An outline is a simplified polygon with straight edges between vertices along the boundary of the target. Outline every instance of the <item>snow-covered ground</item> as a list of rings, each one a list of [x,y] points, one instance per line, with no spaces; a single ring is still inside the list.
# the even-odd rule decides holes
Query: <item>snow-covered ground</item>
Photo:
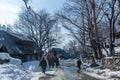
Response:
[[[20,59],[16,59],[11,57],[8,53],[1,53],[0,55],[0,59],[4,60],[8,60],[10,62],[5,62],[4,64],[0,64],[0,80],[41,80],[45,78],[48,80],[66,80],[64,74],[64,73],[61,69],[51,68],[47,68],[46,74],[44,74],[41,72],[41,68],[39,66],[39,61],[32,61],[26,62],[22,64]]]
[[[20,64],[22,64],[22,61],[19,59],[12,58],[8,53],[0,53],[0,59],[4,60],[6,60],[4,59],[9,60],[8,64],[12,64],[18,66],[20,68],[24,67]]]
[[[43,80],[41,79],[45,80],[43,79],[47,80],[45,79],[50,80],[66,80],[64,74],[63,70],[62,70],[59,68],[60,69],[56,68],[48,68],[47,66],[46,74],[44,74],[41,72],[41,68],[39,66],[39,61],[31,61],[23,63],[23,65],[25,69],[25,70],[29,70],[33,76],[32,76],[31,80]]]
[[[4,65],[0,65],[0,80],[30,80],[32,76],[30,73],[30,72],[20,69],[18,66],[11,64],[2,64]]]
[[[21,65],[21,61],[18,59],[13,58],[8,55],[10,54],[2,53],[4,54],[0,55],[0,58],[4,59],[8,59],[11,61],[7,63],[5,63],[0,65],[0,80],[78,80],[76,79],[81,80],[96,80],[100,79],[101,80],[120,80],[120,71],[111,71],[107,69],[99,69],[98,67],[94,68],[90,68],[88,64],[86,63],[83,64],[83,69],[80,75],[79,73],[78,75],[77,70],[78,70],[76,66],[76,60],[60,60],[60,64],[59,68],[47,68],[46,74],[44,74],[41,72],[41,68],[39,66],[39,61],[31,61],[23,63],[23,65]],[[94,78],[91,78],[93,77],[96,77]],[[83,74],[87,74],[87,75],[86,75]],[[91,76],[92,76],[92,77],[88,77]],[[98,79],[94,79],[97,78],[98,78]],[[88,75],[90,75],[88,76],[86,76]],[[21,66],[23,67],[20,67]]]
[[[5,62],[4,64],[0,64],[0,80],[30,80],[32,76],[30,72],[26,70],[25,71],[23,67],[20,59],[16,59],[11,57],[8,53],[0,53],[0,59],[3,60],[7,60],[10,62]]]
[[[103,69],[91,68],[87,68],[85,72],[84,70],[84,73],[93,77],[95,77],[99,79],[106,80],[120,80],[120,71],[112,71],[108,69]]]

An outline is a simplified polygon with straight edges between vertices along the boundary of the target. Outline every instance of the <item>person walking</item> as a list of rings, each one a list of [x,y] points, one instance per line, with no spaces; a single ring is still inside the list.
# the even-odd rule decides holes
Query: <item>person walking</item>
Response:
[[[42,69],[42,73],[46,74],[45,73],[47,64],[47,62],[44,57],[43,58],[40,63],[41,69]]]
[[[78,73],[79,73],[81,69],[81,65],[82,63],[80,59],[77,60],[77,61]]]
[[[55,61],[56,65],[56,68],[58,68],[59,64],[59,58],[56,57]]]

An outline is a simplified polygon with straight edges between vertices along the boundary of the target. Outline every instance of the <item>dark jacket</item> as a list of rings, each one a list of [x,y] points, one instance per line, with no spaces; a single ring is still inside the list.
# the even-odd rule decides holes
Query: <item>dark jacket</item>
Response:
[[[42,68],[46,69],[47,63],[45,59],[43,58],[40,63],[41,68]]]
[[[82,63],[80,59],[77,61],[77,67],[80,68],[81,67],[81,63]]]

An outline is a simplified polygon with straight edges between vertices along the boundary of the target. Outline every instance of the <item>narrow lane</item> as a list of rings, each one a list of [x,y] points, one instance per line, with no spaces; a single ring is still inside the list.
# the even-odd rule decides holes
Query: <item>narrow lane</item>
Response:
[[[89,76],[85,74],[84,73],[83,71],[79,73],[77,72],[78,68],[75,66],[74,62],[70,63],[72,62],[60,62],[62,63],[60,67],[54,71],[56,72],[54,73],[50,74],[52,73],[47,73],[46,76],[43,76],[39,77],[39,80],[99,80],[101,79],[97,79],[93,77]]]
[[[66,76],[71,77],[73,80],[100,80],[100,79],[96,79],[97,78],[92,77],[85,74],[82,71],[81,73],[77,73],[77,67],[75,66],[75,62],[74,61],[69,61],[69,62],[67,61],[66,62],[61,62],[61,66],[65,66],[61,68],[63,70],[63,72],[65,72],[64,74],[65,74],[65,78]],[[66,72],[65,71],[66,71]]]
[[[82,72],[81,73],[77,73],[77,69],[72,67],[73,68],[69,67],[68,67],[63,70],[65,71],[66,69],[67,73],[64,73],[66,78],[66,74],[69,78],[70,77],[74,80],[99,80],[101,79],[97,79],[93,77],[87,75]],[[69,80],[68,78],[67,80]],[[73,71],[73,69],[74,69],[74,70]]]
[[[50,74],[46,74],[46,76],[40,77],[39,80],[49,80],[57,75]]]

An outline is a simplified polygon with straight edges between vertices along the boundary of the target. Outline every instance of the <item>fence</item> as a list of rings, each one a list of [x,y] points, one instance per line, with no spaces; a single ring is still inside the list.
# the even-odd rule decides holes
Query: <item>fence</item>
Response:
[[[102,61],[103,67],[111,70],[116,70],[114,71],[119,70],[120,70],[120,57],[110,57],[102,59]]]

